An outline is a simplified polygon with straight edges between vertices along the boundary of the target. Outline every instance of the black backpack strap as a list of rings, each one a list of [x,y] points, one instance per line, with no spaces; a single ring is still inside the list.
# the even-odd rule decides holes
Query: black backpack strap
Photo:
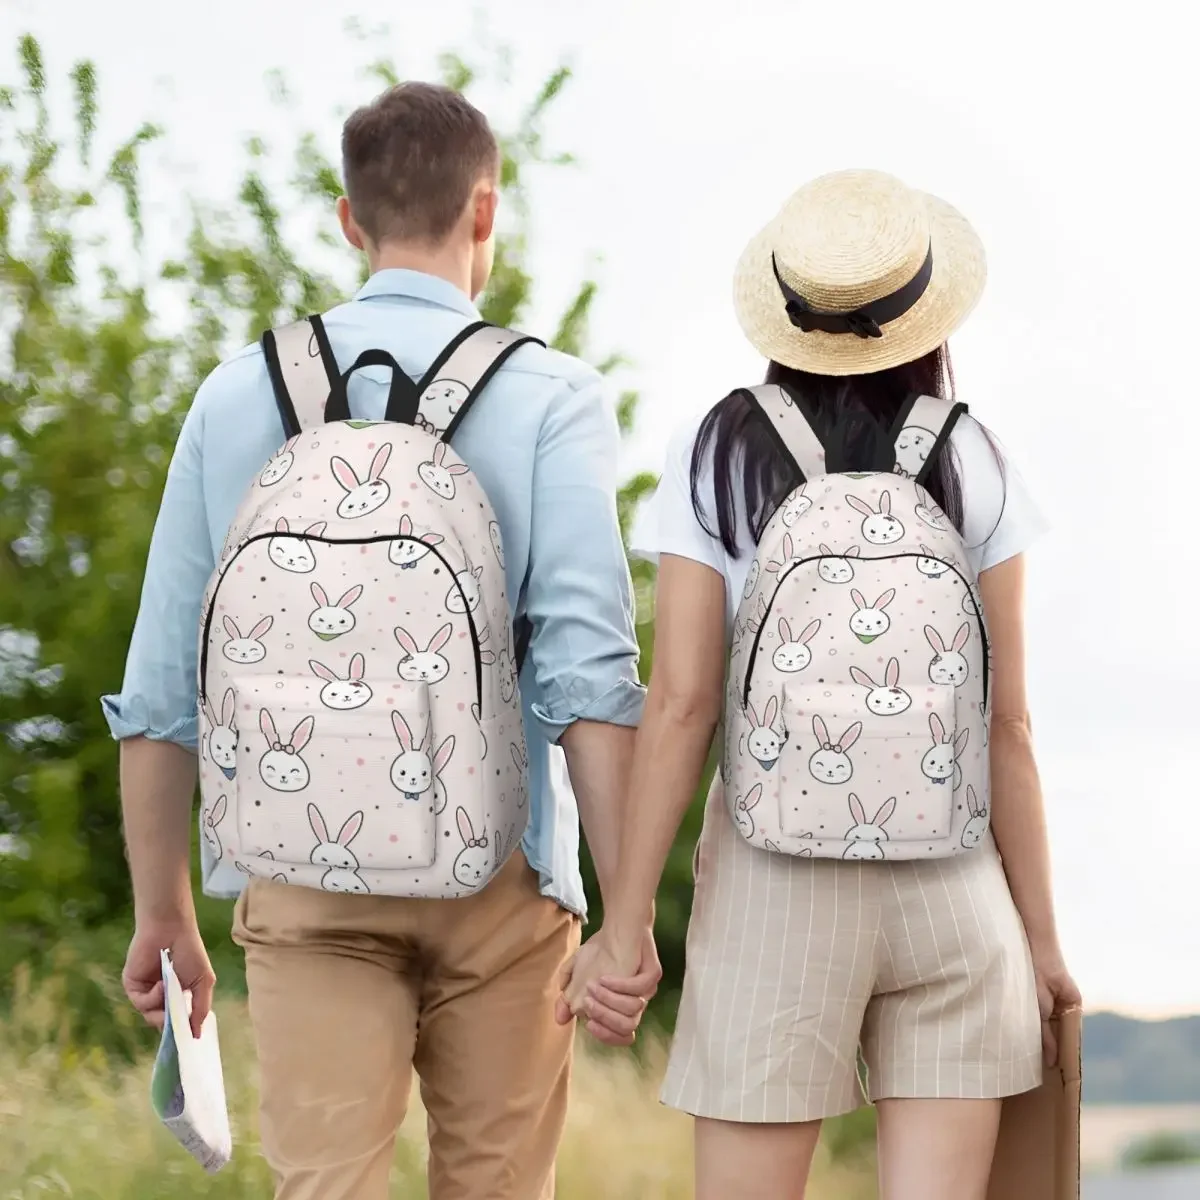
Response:
[[[414,423],[448,443],[486,386],[505,362],[518,348],[527,343],[545,345],[536,338],[482,322],[468,326],[443,350],[417,386],[420,394],[417,418]]]
[[[305,429],[325,423],[325,405],[332,389],[340,377],[321,317],[315,315],[262,334],[261,344],[281,421],[288,439]]]
[[[902,410],[893,432],[895,458],[892,471],[923,486],[935,467],[939,455],[948,441],[955,426],[961,416],[968,412],[967,404],[923,395],[911,397]]]
[[[780,449],[791,462],[804,482],[826,473],[825,448],[814,429],[810,415],[803,410],[801,399],[780,386],[772,384],[761,384],[741,391],[766,420],[773,432]]]

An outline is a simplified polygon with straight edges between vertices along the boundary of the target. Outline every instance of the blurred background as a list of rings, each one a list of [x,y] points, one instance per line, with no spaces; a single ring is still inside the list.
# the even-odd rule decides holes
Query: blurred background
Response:
[[[207,371],[270,324],[331,305],[358,286],[362,265],[341,245],[333,215],[340,123],[351,109],[397,78],[437,78],[463,88],[491,117],[505,148],[502,255],[484,312],[585,356],[611,374],[628,442],[622,513],[628,531],[674,427],[763,371],[732,317],[729,280],[739,251],[794,187],[822,170],[881,167],[958,205],[981,230],[992,264],[986,300],[954,345],[960,394],[1006,447],[1054,526],[1030,561],[1030,678],[1066,954],[1086,997],[1084,1154],[1096,1198],[1200,1195],[1200,1030],[1192,680],[1200,674],[1191,483],[1197,434],[1194,307],[1200,251],[1195,212],[1195,69],[1173,5],[1151,0],[1113,16],[1085,3],[1010,3],[1002,11],[935,0],[833,6],[770,0],[707,9],[670,0],[611,0],[602,6],[514,0],[503,5],[215,0],[186,8],[136,0],[0,0],[0,1195],[146,1198],[270,1194],[254,1145],[254,1079],[227,903],[204,902],[201,916],[216,965],[239,1154],[225,1174],[208,1181],[154,1127],[146,1101],[152,1038],[128,1012],[117,982],[131,923],[116,788],[116,755],[96,699],[119,686],[156,504],[181,417]],[[690,1196],[689,1125],[654,1102],[661,1041],[650,1035],[640,1056],[584,1055],[559,1182],[564,1199]],[[658,899],[665,979],[656,1025],[668,1033],[683,964],[695,805]],[[872,1197],[869,1113],[827,1131],[821,1195]],[[421,1197],[421,1119],[413,1112],[396,1162],[397,1195]],[[651,662],[653,570],[634,562],[644,671]]]

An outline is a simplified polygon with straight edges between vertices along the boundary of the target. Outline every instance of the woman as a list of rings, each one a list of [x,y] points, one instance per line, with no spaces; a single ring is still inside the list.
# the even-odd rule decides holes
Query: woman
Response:
[[[936,659],[916,650],[850,675],[865,686],[870,713],[892,720],[908,706],[923,731],[927,716],[894,684],[911,666],[934,684],[919,690],[943,696],[952,729],[967,657],[950,657],[966,644],[973,617],[985,645],[970,670],[983,675],[978,742],[990,711],[990,764],[973,744],[989,805],[960,787],[964,734],[954,738],[934,716],[928,793],[959,809],[952,853],[906,859],[894,827],[882,828],[896,806],[848,798],[855,825],[832,839],[783,845],[755,835],[755,793],[738,782],[742,740],[713,783],[695,859],[696,890],[687,944],[687,971],[663,1100],[696,1116],[696,1194],[705,1200],[802,1197],[821,1122],[861,1103],[858,1056],[865,1064],[867,1096],[878,1106],[879,1164],[883,1200],[984,1200],[1002,1098],[1039,1085],[1043,1055],[1054,1056],[1046,1019],[1079,995],[1061,959],[1051,889],[1041,796],[1025,698],[1022,556],[1043,522],[985,430],[947,401],[954,387],[946,343],[980,298],[984,256],[967,221],[945,203],[912,191],[889,175],[843,171],[803,187],[749,247],[736,270],[735,304],[747,338],[768,358],[767,382],[783,389],[733,393],[673,441],[661,486],[643,522],[639,552],[659,558],[654,674],[632,768],[619,887],[602,928],[574,963],[566,1000],[574,1013],[632,1011],[623,981],[637,973],[644,927],[668,851],[697,785],[722,711],[731,639],[734,656],[725,720],[746,723],[758,778],[778,787],[780,803],[848,783],[853,726],[843,734],[818,721],[811,779],[777,766],[794,726],[776,727],[752,702],[746,646],[779,640],[775,665],[789,681],[820,670],[836,652],[768,607],[745,613],[768,573],[822,554],[824,567],[810,592],[836,587],[887,555],[880,547],[923,542],[891,514],[889,493],[908,495],[920,520],[961,540],[964,581],[946,642],[927,624]],[[834,552],[823,544],[829,524],[859,519],[841,509],[846,475],[828,488],[829,509],[814,508],[812,481],[827,472],[900,471],[850,481],[877,498],[845,500],[864,514],[863,545]],[[887,594],[866,600],[850,623],[855,654],[888,627]],[[906,413],[942,412],[947,436],[910,440]],[[781,520],[796,546],[760,564],[757,543],[767,530],[778,539]],[[950,568],[913,544],[911,560],[928,580]]]

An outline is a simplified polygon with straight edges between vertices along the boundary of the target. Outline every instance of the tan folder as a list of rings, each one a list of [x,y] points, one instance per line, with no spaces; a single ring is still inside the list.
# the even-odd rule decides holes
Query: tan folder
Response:
[[[1000,1130],[986,1200],[1078,1200],[1080,1193],[1080,1123],[1082,1048],[1082,1011],[1073,1009],[1051,1018],[1058,1044],[1058,1062],[1054,1068],[1046,1068],[1042,1085],[1036,1090],[1003,1101]]]

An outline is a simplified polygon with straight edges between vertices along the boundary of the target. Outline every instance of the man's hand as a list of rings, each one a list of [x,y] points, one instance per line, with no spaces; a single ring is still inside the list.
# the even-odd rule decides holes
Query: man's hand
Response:
[[[564,1025],[574,1017],[582,1016],[589,1033],[604,1045],[627,1046],[632,1044],[649,1001],[655,995],[662,973],[652,929],[646,928],[640,948],[631,954],[611,946],[603,928],[581,948],[564,970],[560,983],[563,993],[556,1004],[556,1019]]]
[[[1055,946],[1044,950],[1032,947],[1032,954],[1041,1020],[1044,1057],[1047,1066],[1057,1066],[1058,1050],[1053,1028],[1050,1024],[1050,1017],[1080,1005],[1082,1001],[1079,989],[1068,972],[1059,949]]]
[[[198,1038],[203,1021],[211,1009],[215,976],[196,923],[193,918],[177,925],[138,926],[131,941],[122,978],[123,987],[132,1004],[155,1029],[163,1029],[165,1001],[160,952],[164,949],[170,950],[173,967],[183,989],[191,992],[191,1031]]]

